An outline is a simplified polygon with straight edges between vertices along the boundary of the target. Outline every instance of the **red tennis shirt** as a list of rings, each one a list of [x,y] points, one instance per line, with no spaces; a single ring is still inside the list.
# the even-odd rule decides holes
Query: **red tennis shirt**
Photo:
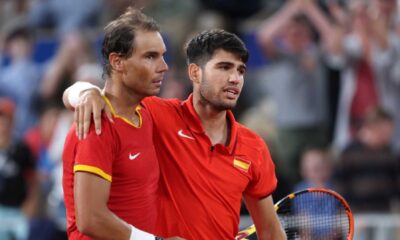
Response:
[[[199,118],[192,105],[192,95],[186,101],[182,102],[178,100],[162,100],[155,97],[147,98],[143,101],[152,115],[155,128],[154,135],[154,142],[161,171],[160,180],[160,207],[156,233],[161,236],[178,236],[188,239],[234,239],[238,231],[242,195],[246,194],[253,197],[265,197],[269,195],[275,190],[277,183],[274,166],[268,148],[262,139],[250,130],[236,122],[232,113],[229,110],[227,115],[231,125],[230,143],[226,146],[220,144],[212,145],[202,126]]]
[[[74,172],[82,171],[94,174],[111,182],[110,196],[107,204],[110,210],[126,222],[138,228],[148,232],[153,232],[157,215],[156,201],[159,182],[159,168],[152,140],[153,127],[150,115],[145,109],[136,109],[140,116],[140,127],[136,127],[127,120],[114,115],[114,123],[110,123],[103,115],[102,120],[102,134],[97,136],[92,125],[88,137],[84,140],[78,141],[75,132],[75,127],[71,128],[65,143],[63,155],[63,180],[64,196],[67,213],[67,231],[70,239],[89,239],[78,231],[76,224],[73,193],[74,183]]]

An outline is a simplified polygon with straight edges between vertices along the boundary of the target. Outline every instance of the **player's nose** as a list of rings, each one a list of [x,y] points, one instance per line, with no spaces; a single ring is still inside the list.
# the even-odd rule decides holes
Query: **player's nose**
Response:
[[[160,73],[161,72],[165,72],[169,70],[168,64],[166,62],[164,58],[162,58],[158,69]]]
[[[243,75],[242,75],[239,73],[235,71],[236,72],[232,72],[234,73],[230,74],[229,78],[229,82],[232,84],[236,84],[234,85],[241,83],[239,82],[243,79]]]

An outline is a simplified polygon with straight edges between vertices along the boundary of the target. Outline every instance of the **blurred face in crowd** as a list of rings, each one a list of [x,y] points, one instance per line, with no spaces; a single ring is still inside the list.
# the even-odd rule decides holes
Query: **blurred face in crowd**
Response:
[[[396,0],[374,0],[373,3],[372,7],[376,7],[379,12],[384,15],[390,16],[391,15],[395,12],[397,8],[397,4]]]
[[[369,123],[367,123],[363,126],[362,127],[360,131],[360,137],[362,142],[373,148],[380,148],[388,146],[391,142],[393,136],[394,128],[394,124],[392,121],[386,120],[377,120],[377,121]]]
[[[30,40],[20,37],[16,37],[8,42],[7,48],[9,53],[11,57],[14,61],[17,60],[24,59],[29,58],[32,52],[32,44]]]
[[[319,186],[314,187],[322,187],[329,179],[331,175],[331,166],[329,160],[325,157],[325,153],[321,151],[317,150],[310,150],[305,152],[301,160],[301,173],[304,179],[309,181]]]
[[[285,35],[285,39],[286,46],[290,52],[296,53],[300,53],[306,49],[310,44],[312,40],[311,31],[311,30],[308,25],[304,22],[300,20],[293,20],[286,26]]]

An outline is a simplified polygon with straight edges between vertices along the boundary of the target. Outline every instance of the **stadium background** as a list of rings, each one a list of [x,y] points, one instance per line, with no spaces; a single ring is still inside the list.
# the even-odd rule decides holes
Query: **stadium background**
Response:
[[[323,185],[338,191],[348,199],[356,214],[356,239],[400,239],[399,175],[400,128],[400,18],[397,0],[287,0],[218,0],[145,0],[0,0],[0,98],[9,97],[15,104],[12,142],[22,141],[26,143],[35,159],[34,176],[23,176],[30,189],[24,203],[13,207],[23,210],[30,222],[29,239],[64,239],[65,215],[62,199],[61,176],[61,156],[64,138],[74,116],[62,107],[61,96],[64,89],[76,81],[88,81],[100,86],[103,82],[100,55],[102,28],[107,22],[116,17],[129,5],[140,7],[160,23],[168,51],[166,57],[170,68],[162,88],[161,97],[184,99],[190,91],[190,83],[186,75],[183,45],[192,34],[208,28],[223,28],[238,34],[246,44],[250,52],[250,57],[244,90],[234,113],[238,120],[261,135],[268,144],[277,166],[279,185],[273,199],[277,200],[294,190],[304,187]],[[337,65],[327,49],[327,40],[324,33],[342,33],[328,36],[346,45],[352,35],[367,36],[369,52],[358,60],[366,65],[348,64],[344,66]],[[344,129],[341,121],[354,112],[342,107],[343,95],[349,91],[349,80],[356,81],[356,95],[361,99],[362,120]],[[8,207],[4,196],[19,195],[18,191],[4,192],[3,187],[6,171],[0,164],[0,232],[19,222],[10,215],[4,215]],[[331,30],[322,25],[305,10],[305,4],[311,3],[332,23]],[[363,141],[360,136],[363,128],[375,139],[380,139],[379,144],[352,149],[353,145]],[[251,222],[244,207],[242,213],[242,228]],[[302,15],[289,14],[291,8],[298,8]],[[262,38],[272,37],[273,41],[261,45]],[[347,130],[351,139],[344,140],[340,137]],[[282,27],[275,31],[272,27],[282,23]],[[357,83],[358,78],[364,79],[364,85]],[[353,79],[346,78],[349,72],[353,74]],[[387,45],[380,43],[384,35]],[[371,151],[378,154],[371,157]],[[8,149],[0,149],[2,154]],[[295,2],[304,7],[295,6]]]

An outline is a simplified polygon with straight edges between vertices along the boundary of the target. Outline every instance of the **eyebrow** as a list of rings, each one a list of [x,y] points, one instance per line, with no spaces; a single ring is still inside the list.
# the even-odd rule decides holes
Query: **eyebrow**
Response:
[[[150,50],[143,53],[145,55],[150,54],[163,55],[168,51],[164,50],[166,51],[160,51],[162,52],[155,50]]]
[[[219,65],[229,65],[233,66],[234,64],[234,63],[227,61],[223,61],[216,63],[217,67]],[[242,68],[247,69],[247,66],[244,64],[240,64],[239,67]]]
[[[161,53],[157,51],[147,51],[143,53],[145,54],[143,55],[158,55]]]

